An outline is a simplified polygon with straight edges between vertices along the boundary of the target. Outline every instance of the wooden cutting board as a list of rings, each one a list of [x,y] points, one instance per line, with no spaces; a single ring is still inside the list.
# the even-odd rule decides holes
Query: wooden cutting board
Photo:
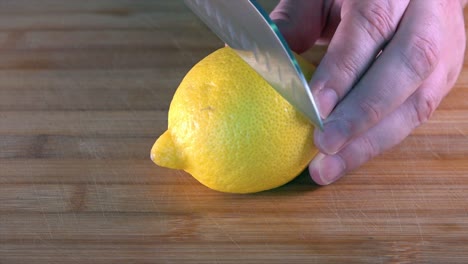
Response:
[[[149,151],[154,141],[166,128],[169,102],[180,81],[193,64],[223,44],[178,1],[126,0],[74,1],[69,0],[16,0],[0,2],[0,263],[300,263],[394,263],[403,262],[468,263],[468,84],[468,70],[466,63],[456,87],[445,100],[429,122],[418,129],[399,146],[353,172],[335,184],[318,188],[305,173],[289,184],[271,191],[248,195],[224,194],[207,189],[186,173],[157,167],[149,159]]]

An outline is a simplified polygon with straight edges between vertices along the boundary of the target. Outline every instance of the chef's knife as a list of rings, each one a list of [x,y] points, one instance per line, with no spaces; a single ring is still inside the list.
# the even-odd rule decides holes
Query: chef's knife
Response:
[[[322,129],[323,125],[316,103],[306,80],[297,62],[283,37],[274,23],[267,14],[255,0],[184,0],[187,6],[222,40],[228,45],[245,61],[265,79],[268,83],[292,105],[310,119],[313,124]]]

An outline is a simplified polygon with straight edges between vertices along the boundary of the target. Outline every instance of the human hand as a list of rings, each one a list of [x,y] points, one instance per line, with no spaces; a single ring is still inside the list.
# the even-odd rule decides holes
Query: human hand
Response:
[[[429,118],[441,101],[452,88],[461,70],[466,45],[463,12],[467,0],[312,0],[282,0],[271,15],[292,49],[297,52],[302,52],[319,42],[329,42],[329,46],[310,83],[311,91],[317,99],[320,112],[325,119],[323,132],[317,129],[315,135],[315,142],[320,152],[310,164],[309,170],[313,180],[319,184],[324,185],[334,182],[350,171],[360,166],[375,156],[396,145],[409,135],[414,129]]]

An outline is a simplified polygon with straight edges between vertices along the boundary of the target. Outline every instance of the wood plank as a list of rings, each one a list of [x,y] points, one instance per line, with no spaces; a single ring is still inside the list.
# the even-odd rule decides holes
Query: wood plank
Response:
[[[179,67],[182,65],[188,65],[192,66],[214,50],[220,47],[219,43],[207,45],[205,48],[197,49],[189,53],[184,53],[177,47],[170,47],[166,49],[149,48],[141,49],[124,48],[104,49],[78,50],[73,51],[66,50],[62,51],[58,50],[48,51],[6,51],[0,55],[0,70],[54,70],[59,69],[63,70],[78,69],[139,69],[152,68]]]
[[[0,14],[4,15],[9,14],[37,14],[83,12],[95,12],[100,13],[106,10],[127,9],[133,12],[142,12],[150,10],[154,10],[162,12],[174,12],[187,11],[186,8],[181,1],[158,1],[136,0],[102,0],[98,1],[90,0],[83,0],[79,2],[72,0],[41,0],[41,4],[30,4],[31,0],[5,0],[0,3]]]
[[[21,89],[15,88],[4,88],[0,89],[0,111],[81,111],[114,111],[118,112],[125,111],[166,111],[168,110],[174,93],[180,82],[176,81],[160,81],[154,86],[148,85],[149,81],[144,83],[136,79],[127,79],[127,83],[133,82],[135,85],[110,85],[98,88],[94,85],[84,85],[80,82],[67,85],[67,88],[54,87],[54,85],[45,85],[29,86]],[[71,79],[63,82],[74,82]],[[16,101],[17,98],[22,98],[22,101]],[[39,86],[47,86],[42,89]]]
[[[43,71],[22,70],[16,71],[12,70],[0,71],[0,111],[31,111],[44,110],[48,111],[93,110],[167,110],[173,95],[189,67],[165,68],[122,70],[65,70]]]
[[[26,32],[19,34],[14,34],[15,42],[9,41],[10,46],[2,45],[0,48],[17,50],[36,50],[40,51],[49,50],[81,49],[118,48],[131,48],[135,49],[150,48],[167,49],[175,46],[181,50],[205,48],[210,45],[222,45],[219,39],[212,33],[205,31],[199,31],[189,30],[169,32],[157,29],[145,30],[77,30],[71,31],[67,30],[63,31],[36,31]],[[3,33],[4,43],[8,37],[13,37]]]
[[[175,3],[156,3],[152,4],[147,1],[135,1],[135,3],[128,3],[128,1],[118,1],[115,5],[110,1],[88,1],[89,5],[83,4],[79,5],[75,4],[69,4],[74,1],[51,1],[47,0],[44,2],[56,2],[49,5],[43,3],[40,8],[38,5],[21,6],[22,1],[12,4],[7,2],[13,1],[3,1],[0,6],[5,6],[0,13],[0,31],[7,30],[55,30],[94,29],[138,29],[171,28],[175,30],[188,28],[195,29],[203,29],[207,31],[203,23],[184,6],[181,1],[175,1]]]
[[[180,183],[182,179],[186,180],[190,180],[189,176],[177,171],[159,167],[152,163],[148,158],[139,160],[127,159],[88,159],[90,160],[76,159],[0,159],[0,166],[2,169],[2,177],[0,177],[0,184],[16,184],[33,186],[37,184],[87,184],[91,185],[96,184],[126,184],[130,185],[135,184],[176,184]]]
[[[155,137],[159,135],[167,129],[167,113],[164,111],[133,111],[128,111],[30,111],[26,111],[0,112],[0,135],[21,136],[61,135],[66,136],[84,136],[88,135],[99,136],[110,136]]]
[[[70,262],[82,261],[97,263],[127,263],[131,262],[150,263],[157,259],[164,263],[214,263],[222,261],[224,263],[285,263],[302,263],[312,261],[319,263],[372,263],[376,260],[384,262],[403,262],[417,258],[423,262],[443,260],[452,263],[462,260],[465,255],[462,246],[456,243],[456,238],[448,241],[433,241],[437,247],[448,247],[448,251],[432,250],[430,245],[432,241],[413,243],[395,243],[389,240],[376,240],[371,238],[358,243],[354,240],[339,243],[337,248],[333,242],[328,242],[322,237],[317,237],[317,241],[309,246],[290,243],[286,246],[268,242],[242,247],[232,242],[218,244],[219,251],[214,251],[209,245],[197,243],[170,243],[158,246],[133,245],[105,245],[89,246],[78,244],[78,246],[56,243],[41,244],[41,242],[37,242],[37,246],[19,245],[15,251],[11,251],[11,247],[4,247],[3,252],[8,252],[4,260],[14,260],[23,259],[37,263],[49,263],[50,259],[58,259]],[[333,254],[326,255],[319,252],[333,251]],[[343,248],[351,248],[352,252],[346,252]],[[35,258],[28,256],[29,252],[35,254]],[[208,262],[203,256],[211,256]],[[264,252],[264,254],[256,254],[256,252]],[[27,255],[25,258],[20,255]]]
[[[154,29],[171,27],[173,30],[190,29],[196,30],[205,29],[205,26],[193,14],[182,12],[168,12],[148,11],[141,13],[129,14],[130,11],[125,9],[111,9],[109,10],[102,10],[92,13],[49,13],[43,14],[39,13],[19,14],[2,14],[0,17],[0,31],[24,31],[47,30],[85,30],[108,29]]]
[[[114,180],[110,180],[107,174],[96,179],[92,176],[84,176],[79,182],[65,183],[71,180],[64,177],[64,181],[40,183],[40,178],[32,185],[27,183],[31,176],[14,180],[10,183],[0,183],[3,190],[0,194],[0,212],[18,213],[23,212],[33,212],[46,213],[79,211],[94,212],[143,212],[171,214],[208,212],[213,213],[246,215],[253,214],[260,210],[263,216],[280,214],[277,208],[281,208],[281,215],[300,214],[311,221],[308,213],[318,217],[323,211],[331,214],[335,210],[358,212],[364,209],[370,213],[380,214],[382,210],[395,212],[395,207],[402,215],[414,213],[416,209],[420,216],[429,216],[435,212],[445,212],[441,215],[448,215],[448,210],[452,214],[466,217],[468,186],[464,180],[468,170],[468,165],[462,166],[454,161],[448,164],[441,161],[412,161],[407,163],[399,161],[375,161],[348,176],[332,187],[320,188],[310,182],[307,174],[302,175],[289,184],[274,190],[251,195],[226,194],[209,190],[184,173],[164,174],[164,170],[145,168],[149,174],[143,181],[128,184],[120,182],[119,172]],[[56,174],[48,175],[43,172],[38,177],[43,177],[48,181],[54,178]],[[100,163],[106,168],[112,171],[114,162]],[[89,171],[98,175],[97,168],[83,168],[83,173]],[[146,164],[140,163],[140,167],[135,168],[141,170],[141,166],[151,166],[148,160]],[[375,217],[387,221],[393,217]],[[304,203],[301,207],[286,205]],[[449,172],[446,168],[447,164],[453,166]],[[133,180],[135,176],[129,173],[129,180]],[[147,181],[148,177],[155,177],[151,182]],[[81,205],[77,210],[76,204]],[[190,195],[197,192],[197,196]],[[332,204],[333,208],[326,206]]]
[[[382,210],[375,214],[366,210],[360,211],[350,210],[344,213],[341,222],[336,215],[343,212],[339,208],[336,212],[320,213],[310,221],[298,214],[287,214],[286,216],[268,215],[263,218],[254,216],[246,221],[242,218],[234,216],[228,217],[216,213],[200,214],[176,214],[166,217],[157,213],[124,213],[118,214],[102,212],[74,214],[70,213],[18,214],[9,214],[4,218],[21,232],[15,234],[5,224],[0,228],[6,235],[0,239],[0,247],[8,247],[8,243],[32,246],[36,243],[53,244],[63,243],[64,245],[91,246],[97,249],[99,245],[120,245],[131,247],[135,245],[145,246],[152,245],[159,247],[166,245],[173,246],[191,243],[191,239],[198,239],[200,245],[207,246],[211,243],[225,243],[236,244],[243,248],[267,243],[285,247],[289,244],[300,246],[307,246],[300,241],[305,240],[312,247],[320,249],[322,242],[328,247],[338,250],[340,243],[350,248],[353,243],[366,254],[366,247],[361,248],[357,240],[364,231],[368,238],[361,243],[383,240],[391,241],[395,239],[416,236],[420,237],[423,242],[454,242],[456,238],[461,242],[466,242],[466,224],[461,216],[449,210],[442,211],[448,216],[438,218],[430,223],[424,221],[416,213],[403,210],[402,215],[389,211]],[[384,221],[379,214],[393,215],[393,219]],[[429,229],[434,229],[434,237],[423,233]],[[34,227],[27,222],[25,217],[33,217]],[[370,213],[366,219],[356,219],[361,214]],[[81,225],[81,230],[73,229],[77,225]],[[342,253],[348,252],[346,248],[342,248]],[[320,231],[320,225],[326,227]],[[340,240],[334,245],[333,240]],[[379,250],[380,244],[374,250]],[[270,230],[277,230],[276,234]],[[328,238],[323,235],[329,233]],[[327,226],[330,221],[333,225]]]
[[[156,136],[148,137],[110,137],[106,136],[102,137],[87,137],[65,136],[53,136],[40,135],[32,137],[26,136],[2,136],[2,142],[0,142],[0,159],[33,158],[51,158],[74,159],[148,159],[151,147],[156,139]]]
[[[148,69],[100,69],[62,70],[41,71],[27,70],[17,70],[9,69],[0,71],[0,77],[2,81],[0,88],[5,89],[13,89],[17,90],[26,89],[36,89],[41,90],[49,88],[68,90],[83,89],[87,88],[92,89],[113,88],[117,90],[123,88],[142,88],[161,89],[160,82],[162,83],[176,80],[180,82],[190,68],[190,65],[182,65],[178,67],[160,67]]]

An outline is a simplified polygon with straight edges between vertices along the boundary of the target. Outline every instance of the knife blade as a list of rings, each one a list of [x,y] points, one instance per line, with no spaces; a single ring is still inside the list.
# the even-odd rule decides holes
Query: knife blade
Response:
[[[229,46],[245,61],[255,70],[284,98],[299,111],[303,113],[316,127],[323,129],[323,123],[316,103],[306,80],[296,60],[277,27],[258,3],[254,0],[185,0],[186,5],[222,40]]]

